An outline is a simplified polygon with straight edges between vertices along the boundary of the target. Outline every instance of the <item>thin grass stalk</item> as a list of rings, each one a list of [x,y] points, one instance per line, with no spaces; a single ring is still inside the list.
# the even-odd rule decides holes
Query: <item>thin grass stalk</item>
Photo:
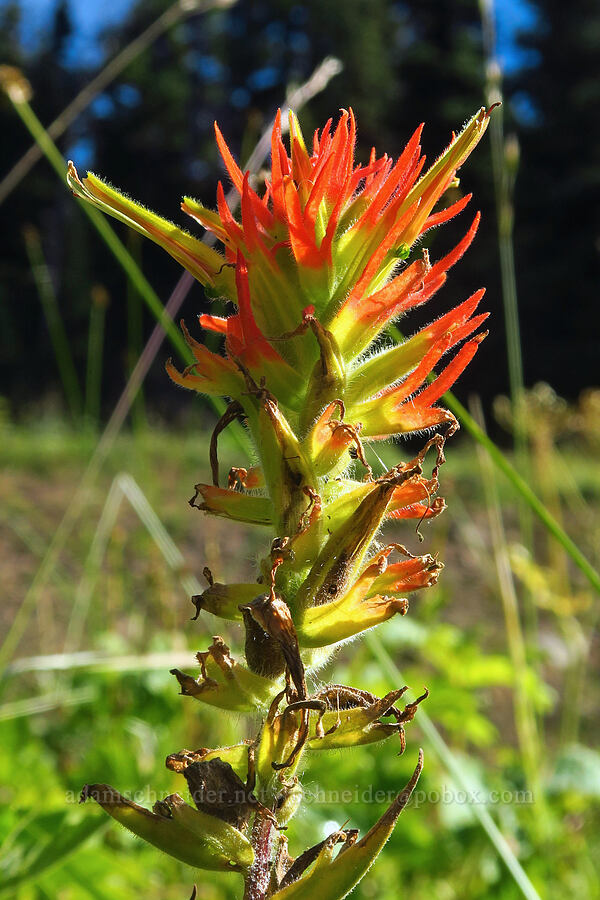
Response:
[[[184,18],[191,15],[204,13],[214,9],[226,9],[235,4],[237,0],[178,0],[127,45],[84,87],[47,128],[47,133],[53,140],[57,140],[95,98],[131,64],[133,60],[150,47],[159,37]],[[36,142],[26,152],[0,182],[0,205],[5,200],[43,155],[42,147]]]
[[[529,481],[532,471],[525,414],[524,376],[514,253],[514,194],[519,158],[519,146],[515,135],[505,140],[502,106],[490,124],[490,138],[495,199],[502,296],[505,324],[510,394],[513,419],[513,431],[517,468]],[[488,102],[503,102],[502,87],[502,71],[496,57],[495,0],[480,0],[480,9],[485,57],[485,89]],[[522,543],[532,552],[534,542],[533,518],[529,506],[521,500],[518,507]],[[525,591],[523,602],[526,630],[531,643],[537,642],[537,606],[529,591]]]
[[[475,803],[470,808],[510,873],[523,897],[527,900],[541,900],[540,896],[515,854],[510,844],[498,827],[484,805]],[[419,710],[419,726],[437,757],[460,788],[469,794],[472,787],[459,762],[424,709]],[[372,631],[365,634],[365,641],[372,655],[393,684],[403,684],[404,680],[401,672],[388,652],[378,634]]]
[[[164,338],[165,333],[160,323],[157,323],[131,377],[125,387],[97,444],[82,476],[53,535],[29,588],[23,596],[21,603],[0,647],[0,685],[4,671],[23,635],[30,616],[47,582],[59,561],[62,552],[88,499],[91,488],[111,450],[129,411],[138,387],[142,382]],[[180,278],[165,308],[165,315],[173,316],[193,282],[192,276],[186,271]]]
[[[76,422],[80,419],[82,411],[82,392],[69,344],[68,338],[55,293],[51,276],[44,256],[39,233],[33,226],[27,226],[24,230],[25,245],[32,273],[46,322],[65,396],[72,420]]]
[[[163,670],[170,665],[185,665],[189,660],[189,651],[172,650],[146,654],[132,654],[112,655],[97,651],[79,651],[71,653],[46,654],[15,659],[6,670],[7,678],[30,672],[37,673],[77,671],[113,672]]]
[[[591,642],[586,636],[582,627],[575,615],[569,615],[561,624],[561,629],[568,651],[569,660],[565,675],[564,686],[564,700],[562,708],[559,735],[560,747],[565,748],[578,742],[582,711],[582,706]]]
[[[557,619],[567,650],[568,662],[566,667],[563,692],[566,699],[562,706],[560,729],[560,744],[564,747],[575,743],[578,737],[582,697],[586,667],[591,640],[587,638],[575,611],[557,611]],[[542,498],[559,523],[563,525],[563,503],[560,489],[564,484],[558,473],[558,463],[554,429],[549,421],[538,428],[532,436],[533,454]],[[551,588],[558,596],[569,598],[575,596],[566,559],[549,539],[547,548],[549,575],[552,581]]]
[[[117,479],[119,488],[127,499],[152,538],[167,563],[176,576],[181,586],[188,596],[200,593],[204,589],[197,578],[187,570],[184,557],[172,539],[142,490],[133,477],[128,473],[121,473]]]
[[[589,658],[593,645],[593,640],[600,612],[599,605],[592,600],[588,611],[581,616],[581,621],[575,619],[576,631],[572,636],[573,643],[577,645],[577,662],[569,669],[569,680],[565,687],[565,694],[570,699],[565,706],[561,728],[561,745],[565,746],[576,743],[579,739],[583,702],[589,668]],[[574,496],[576,501],[576,512],[571,508],[572,514],[589,523],[586,527],[587,537],[589,545],[596,548],[600,545],[597,525],[592,515],[591,507],[581,492],[570,468],[558,449],[554,447],[553,454],[555,478],[568,490],[570,496]]]
[[[32,555],[41,559],[46,551],[46,544],[43,536],[33,530],[31,522],[22,517],[19,512],[5,504],[5,508],[0,514],[0,524],[13,533]],[[53,575],[56,585],[65,588],[72,584],[72,574],[64,565],[58,564]]]
[[[526,502],[547,530],[569,556],[585,577],[596,593],[600,594],[600,574],[561,526],[525,480],[498,447],[478,425],[458,399],[450,391],[444,395],[444,403],[457,417],[461,424],[477,442],[487,450],[494,464],[506,477],[519,496]]]
[[[34,558],[43,559],[46,549],[44,539],[38,534],[32,531],[31,524],[20,517],[14,510],[10,508],[8,512],[0,515],[0,523],[15,535],[29,551]],[[37,624],[40,640],[46,641],[52,645],[56,641],[57,621],[55,615],[53,596],[53,591],[46,591],[42,603],[36,604]],[[72,584],[71,574],[61,565],[57,565],[51,575],[54,585],[64,591],[70,589]]]
[[[127,327],[128,341],[127,352],[128,376],[130,376],[143,349],[143,311],[141,298],[128,281],[126,294],[127,310]],[[140,385],[133,403],[131,412],[133,429],[138,434],[144,431],[147,425],[143,387]],[[130,252],[141,268],[141,238],[136,232],[130,231],[128,239]]]
[[[515,449],[520,460],[525,464],[529,461],[527,433],[524,421],[524,378],[513,242],[514,213],[513,198],[518,152],[516,137],[504,140],[502,117],[500,113],[493,121],[490,131],[497,213],[498,246],[501,274],[501,283],[505,322],[510,392],[515,425],[514,430]],[[488,66],[487,87],[487,96],[495,98],[492,102],[503,102],[500,86],[500,73],[495,71],[491,62]]]
[[[118,483],[119,479],[115,478],[112,483],[95,530],[90,547],[84,564],[82,576],[77,586],[75,597],[65,636],[64,647],[64,653],[74,653],[80,646],[87,617],[91,603],[92,596],[100,571],[110,536],[115,524],[121,505],[123,495]]]
[[[512,572],[494,468],[488,455],[479,444],[477,451],[492,543],[497,582],[503,610],[508,647],[513,669],[515,722],[525,778],[538,803],[543,803],[543,789],[540,774],[540,761],[542,757],[535,711],[530,696],[526,646],[519,613],[519,603]],[[476,417],[484,431],[483,411],[478,400],[474,400]],[[543,814],[537,818],[543,821]]]
[[[67,707],[77,706],[94,702],[98,700],[98,692],[92,687],[83,687],[65,691],[64,689],[59,692],[53,692],[38,696],[15,701],[0,705],[0,721],[7,721],[12,720]]]
[[[564,493],[568,495],[570,512],[578,517],[584,517],[592,533],[586,534],[587,542],[591,548],[596,548],[600,545],[596,539],[597,535],[593,533],[597,528],[595,521],[595,511],[584,495],[573,473],[571,466],[559,448],[555,446],[553,451],[554,469],[554,477],[562,484]]]
[[[87,361],[86,374],[85,409],[86,423],[96,432],[99,426],[101,413],[102,378],[104,346],[105,320],[109,299],[105,288],[99,284],[92,287],[89,315]]]
[[[91,206],[81,205],[81,209],[94,226],[131,282],[133,287],[138,290],[157,320],[161,321],[170,341],[185,361],[191,361],[191,356],[183,338],[173,322],[164,318],[164,308],[158,296],[139,268],[135,260],[113,230],[103,215]],[[36,141],[62,181],[64,181],[66,169],[64,158],[44,128],[27,100],[23,98],[19,100],[9,91],[9,96],[18,115]]]
[[[513,241],[514,211],[513,200],[518,154],[516,139],[509,143],[505,142],[501,107],[490,123],[490,136],[496,208],[502,294],[505,320],[510,391],[515,423],[515,445],[522,462],[527,462],[527,437],[523,419],[523,401],[524,381]],[[486,70],[485,90],[488,104],[503,102],[502,87],[502,72],[496,56],[496,45],[494,0],[480,0]]]
[[[163,306],[158,296],[145,277],[132,256],[103,215],[91,206],[85,204],[80,206],[124,271],[131,285],[132,290],[136,290],[143,299],[175,348],[188,365],[192,361],[192,356],[181,334]],[[44,129],[24,95],[9,90],[8,95],[21,119],[40,146],[62,181],[65,175],[65,161],[57,148]],[[225,407],[220,398],[209,398],[218,415],[222,415]],[[233,431],[237,436],[241,449],[247,449],[239,424]],[[179,284],[188,284],[188,291],[194,281],[190,278],[184,282],[180,279]]]

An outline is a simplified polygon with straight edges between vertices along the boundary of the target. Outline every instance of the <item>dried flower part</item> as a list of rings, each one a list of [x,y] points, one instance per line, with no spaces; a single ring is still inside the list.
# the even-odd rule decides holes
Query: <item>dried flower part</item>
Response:
[[[168,769],[179,774],[183,774],[190,764],[200,761],[209,761],[217,758],[229,764],[234,772],[242,779],[247,779],[250,764],[249,755],[251,746],[250,742],[246,741],[232,746],[214,749],[202,748],[192,751],[184,749],[167,757],[165,763]]]
[[[227,646],[220,637],[215,637],[209,650],[196,653],[201,670],[200,678],[196,679],[174,668],[170,672],[177,678],[183,695],[192,697],[213,706],[223,709],[241,712],[250,712],[267,704],[276,690],[276,686],[268,679],[256,674],[233,659]]]
[[[256,808],[256,800],[252,795],[253,783],[243,782],[229,763],[218,757],[193,761],[183,770],[192,799],[199,810],[241,829],[247,826],[250,816]]]
[[[408,688],[404,687],[379,698],[367,691],[336,684],[325,687],[310,699],[313,704],[320,704],[319,716],[310,729],[308,749],[325,750],[352,747],[383,740],[395,733],[403,734],[402,723],[405,719],[400,711],[396,709],[395,704]],[[386,716],[393,716],[394,721],[381,721]]]
[[[254,583],[236,584],[213,583],[202,594],[193,596],[191,600],[196,608],[195,620],[200,614],[204,610],[224,619],[241,622],[243,619],[241,607],[252,602],[260,592],[260,585]]]
[[[309,733],[303,734],[303,719],[299,712],[286,706],[280,714],[279,708],[287,693],[282,690],[274,699],[267,715],[257,750],[256,761],[259,783],[269,790],[279,792],[281,785],[289,782],[298,766],[302,749]],[[280,765],[288,760],[298,745],[300,746],[291,766],[286,767],[285,772],[279,774]]]
[[[343,844],[344,847],[348,847],[357,841],[358,833],[358,829],[351,829],[338,831],[312,847],[303,852],[295,861],[288,860],[287,867],[283,864],[277,887],[281,889],[298,880],[307,869],[317,859],[324,848],[329,844],[333,842]]]

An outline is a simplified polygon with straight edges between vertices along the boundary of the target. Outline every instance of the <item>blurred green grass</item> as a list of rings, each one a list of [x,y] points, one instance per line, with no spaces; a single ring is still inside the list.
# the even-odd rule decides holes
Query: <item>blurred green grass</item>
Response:
[[[158,427],[120,435],[87,498],[85,511],[32,615],[0,695],[0,840],[0,883],[9,885],[0,895],[18,898],[188,898],[195,879],[201,898],[235,898],[241,889],[234,876],[195,872],[142,844],[89,808],[74,803],[84,781],[106,781],[123,791],[140,791],[141,803],[186,788],[181,779],[164,768],[164,756],[185,747],[222,746],[251,735],[255,724],[241,717],[224,715],[180,696],[168,673],[170,659],[194,672],[193,652],[208,645],[217,621],[206,613],[198,622],[188,621],[193,610],[180,581],[182,572],[170,570],[153,538],[125,500],[109,532],[77,651],[91,651],[109,658],[102,666],[79,665],[53,671],[36,657],[62,653],[78,587],[112,481],[121,471],[132,475],[184,556],[188,573],[199,574],[205,564],[227,581],[249,578],[263,537],[223,520],[209,519],[186,505],[196,481],[205,479],[209,422],[204,427],[175,433]],[[387,537],[441,556],[447,565],[438,587],[415,596],[409,615],[379,630],[385,646],[415,691],[425,683],[432,693],[426,709],[457,756],[478,802],[496,791],[499,797],[487,806],[542,897],[595,897],[600,846],[600,757],[596,754],[597,652],[585,656],[585,686],[579,697],[575,732],[564,732],[564,714],[573,699],[565,693],[574,649],[564,622],[579,622],[586,642],[594,635],[591,592],[577,570],[568,573],[571,593],[563,597],[543,533],[536,534],[536,565],[519,546],[517,499],[506,490],[501,496],[511,558],[525,580],[537,577],[538,629],[535,643],[528,641],[527,691],[542,733],[539,775],[543,795],[529,802],[513,714],[515,671],[507,646],[481,475],[473,447],[455,438],[442,471],[442,494],[451,498],[448,511],[422,529],[426,541],[420,546],[413,525],[389,527]],[[310,798],[288,832],[292,854],[347,820],[365,832],[383,808],[383,795],[401,788],[410,773],[419,744],[425,744],[426,766],[417,807],[405,811],[382,859],[355,893],[358,898],[517,898],[520,894],[466,803],[420,734],[418,721],[409,727],[407,755],[399,759],[391,742],[322,759],[317,752],[308,756],[302,780]],[[50,418],[18,427],[3,421],[0,444],[0,534],[5,599],[0,616],[2,634],[6,631],[95,446],[95,436],[70,429]],[[570,474],[558,484],[561,518],[569,534],[593,550],[598,528],[600,477],[593,447],[573,439],[552,462]],[[317,678],[364,686],[380,694],[394,687],[362,642],[346,645]],[[402,445],[385,445],[379,453],[386,464],[411,455]],[[226,435],[221,447],[222,469],[241,460]],[[241,647],[236,625],[217,627],[233,648]],[[31,878],[19,885],[8,882],[11,873],[27,871]],[[154,664],[150,654],[165,654]]]

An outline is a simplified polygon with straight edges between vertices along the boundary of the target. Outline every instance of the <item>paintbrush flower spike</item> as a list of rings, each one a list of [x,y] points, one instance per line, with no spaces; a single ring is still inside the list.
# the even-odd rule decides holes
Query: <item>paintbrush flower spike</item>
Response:
[[[487,127],[490,110],[480,109],[428,170],[420,147],[421,125],[396,161],[372,151],[366,164],[355,161],[356,124],[353,111],[342,111],[335,128],[331,120],[306,143],[295,115],[289,114],[289,149],[284,143],[279,112],[272,129],[270,172],[263,182],[240,169],[217,125],[216,140],[229,178],[239,195],[240,213],[235,215],[219,182],[215,211],[186,196],[181,209],[220,241],[220,251],[142,207],[92,174],[81,180],[70,162],[67,180],[75,194],[141,232],[160,245],[201,282],[208,298],[233,305],[229,315],[200,314],[200,328],[223,335],[224,354],[213,353],[181,323],[193,362],[181,371],[169,359],[167,373],[182,387],[229,400],[209,442],[212,483],[197,483],[189,505],[206,513],[262,527],[268,535],[255,582],[231,585],[217,581],[206,568],[207,590],[192,598],[197,614],[222,618],[240,631],[243,660],[235,657],[221,636],[196,655],[199,673],[172,670],[184,697],[236,713],[261,713],[263,725],[254,739],[229,747],[176,752],[167,758],[167,767],[185,777],[195,808],[173,794],[149,811],[133,805],[107,785],[87,786],[82,796],[95,798],[116,819],[149,842],[193,866],[230,869],[243,874],[246,899],[343,898],[363,876],[386,841],[420,774],[422,754],[410,782],[362,841],[355,830],[340,831],[293,859],[282,831],[302,801],[301,770],[312,751],[358,746],[400,735],[400,750],[405,746],[404,725],[411,721],[428,692],[401,708],[398,704],[407,687],[398,685],[381,699],[363,688],[317,684],[313,674],[336,646],[409,610],[409,596],[436,584],[444,565],[432,554],[416,555],[401,543],[380,541],[382,528],[413,519],[419,528],[442,513],[447,505],[438,492],[445,442],[458,426],[452,414],[437,404],[472,359],[486,333],[479,330],[488,314],[477,312],[483,289],[399,344],[383,340],[392,322],[433,297],[474,239],[480,219],[477,213],[457,246],[436,262],[415,245],[426,232],[464,211],[470,194],[444,206],[445,194]],[[415,457],[375,476],[365,453],[369,441],[438,429]],[[230,470],[226,486],[219,482],[218,435],[235,420],[243,422],[256,454]],[[442,357],[453,352],[451,360],[434,376]]]

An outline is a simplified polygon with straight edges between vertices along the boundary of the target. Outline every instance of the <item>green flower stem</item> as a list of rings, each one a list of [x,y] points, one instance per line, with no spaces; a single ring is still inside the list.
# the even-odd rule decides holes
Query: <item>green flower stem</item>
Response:
[[[170,319],[162,321],[164,317],[164,308],[158,296],[139,268],[135,260],[117,236],[104,216],[89,204],[78,204],[80,208],[94,226],[125,272],[130,281],[143,298],[154,315],[160,322],[171,342],[188,364],[192,362],[191,354],[181,334]],[[49,136],[30,105],[26,100],[16,101],[11,97],[15,110],[57,173],[60,179],[64,182],[66,170],[65,160],[55,144]]]
[[[136,261],[116,234],[104,215],[89,204],[79,204],[80,208],[96,229],[126,274],[133,289],[139,293],[175,348],[188,365],[193,361],[192,355],[180,332],[165,311],[159,297],[143,274]],[[17,113],[63,182],[66,170],[65,160],[26,100],[17,100],[9,93],[10,98]],[[247,441],[243,432],[239,426],[231,431],[243,451],[247,451]],[[207,397],[219,416],[225,411],[225,403],[218,398]]]
[[[528,689],[528,675],[529,669],[525,641],[521,624],[518,599],[511,568],[496,478],[489,455],[480,444],[477,448],[492,540],[492,545],[500,596],[502,601],[508,645],[514,672],[514,699],[515,721],[526,779],[539,804],[545,804],[540,777],[539,760],[541,756],[539,735],[534,707]],[[480,407],[473,409],[484,431],[483,412]],[[537,814],[536,821],[546,822],[545,816]]]
[[[88,424],[96,431],[100,420],[103,358],[106,310],[108,297],[103,287],[97,286],[92,292],[89,315],[88,344],[86,380],[85,415]]]
[[[67,402],[74,423],[80,418],[83,404],[81,388],[52,282],[43,252],[40,236],[35,228],[27,227],[24,231],[25,244],[31,270],[42,306]]]

